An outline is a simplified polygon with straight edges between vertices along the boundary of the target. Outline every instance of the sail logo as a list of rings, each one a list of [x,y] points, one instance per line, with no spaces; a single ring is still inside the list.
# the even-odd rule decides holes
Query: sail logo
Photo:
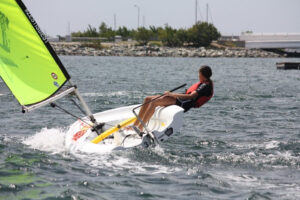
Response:
[[[27,9],[23,11],[25,12],[25,13],[32,24],[40,36],[42,40],[46,43],[48,42],[47,38],[44,33],[43,33],[34,19],[28,10]]]
[[[53,82],[54,86],[55,86],[59,88],[60,86],[58,82],[55,81]]]
[[[58,79],[58,78],[57,74],[53,73],[51,73],[52,78],[56,80]]]
[[[0,11],[0,24],[1,32],[0,32],[2,40],[0,40],[0,47],[7,52],[10,52],[9,42],[7,34],[7,30],[9,27],[9,20],[5,15],[5,14]]]

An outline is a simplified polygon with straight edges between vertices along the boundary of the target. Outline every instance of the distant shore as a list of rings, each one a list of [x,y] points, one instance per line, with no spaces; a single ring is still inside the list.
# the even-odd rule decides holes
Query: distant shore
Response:
[[[274,58],[283,57],[282,55],[271,52],[260,50],[253,49],[235,48],[206,48],[202,47],[198,48],[172,48],[168,47],[148,46],[137,46],[129,44],[124,45],[124,44],[113,43],[108,45],[104,45],[103,44],[104,48],[99,49],[88,47],[83,43],[75,42],[66,43],[58,42],[51,42],[52,46],[58,55],[79,56],[121,56],[144,57],[237,57],[243,57],[266,58]]]

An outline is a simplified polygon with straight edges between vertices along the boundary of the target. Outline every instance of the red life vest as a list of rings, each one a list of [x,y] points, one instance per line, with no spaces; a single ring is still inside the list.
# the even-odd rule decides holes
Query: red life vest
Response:
[[[208,96],[202,96],[196,99],[194,106],[194,108],[198,108],[200,107],[211,99],[213,95],[213,84],[212,86],[212,91],[211,95],[207,97]],[[200,82],[198,82],[194,84],[186,91],[186,94],[190,94],[198,89],[201,84],[204,84]],[[205,82],[205,83],[210,84],[209,82]]]

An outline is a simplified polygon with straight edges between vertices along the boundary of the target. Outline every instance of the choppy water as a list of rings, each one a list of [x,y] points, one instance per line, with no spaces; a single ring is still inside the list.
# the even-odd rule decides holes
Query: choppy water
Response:
[[[138,58],[116,57],[62,57],[63,62],[93,111],[98,112],[121,106],[140,103],[146,95],[159,93],[185,83],[191,84],[197,80],[197,71],[200,65],[205,64],[212,66],[215,85],[215,97],[201,109],[192,110],[185,115],[185,122],[182,130],[161,146],[153,149],[136,149],[114,152],[105,152],[98,154],[72,154],[64,148],[64,138],[67,128],[75,120],[49,106],[25,115],[21,114],[20,107],[11,95],[0,95],[0,199],[210,199],[300,199],[300,71],[277,71],[275,63],[279,61],[291,61],[295,59],[238,59],[218,58],[214,59],[202,58]],[[80,114],[67,98],[59,104],[75,113]]]

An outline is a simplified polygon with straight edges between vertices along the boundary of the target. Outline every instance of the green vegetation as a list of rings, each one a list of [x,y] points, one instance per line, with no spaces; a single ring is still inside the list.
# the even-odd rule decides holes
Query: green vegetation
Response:
[[[148,42],[149,47],[150,46],[152,46],[155,47],[153,46],[159,47],[163,46],[161,41],[152,41]]]
[[[180,41],[177,34],[177,30],[167,25],[166,25],[164,29],[159,29],[159,39],[162,41],[163,45],[171,47],[181,46],[183,45],[183,41]]]
[[[92,40],[94,41],[88,42],[84,41],[82,44],[83,47],[88,47],[100,50],[101,49],[103,49],[103,47],[101,43],[101,40],[99,39],[95,40]]]
[[[221,36],[219,32],[217,30],[212,24],[204,23],[196,23],[192,28],[188,29],[187,34],[188,42],[192,44],[196,47],[204,46],[205,47],[209,46],[212,41],[217,39]]]
[[[151,38],[152,38],[153,34],[153,32],[152,31],[147,29],[143,27],[139,28],[138,28],[137,32],[134,35],[134,39],[135,39],[142,45],[147,45]]]
[[[97,28],[94,28],[90,25],[88,25],[88,27],[86,31],[82,32],[78,31],[79,32],[74,32],[72,33],[72,37],[99,37],[99,35],[96,29]]]
[[[163,44],[164,46],[175,47],[189,46],[198,47],[206,47],[210,45],[213,40],[217,40],[221,36],[216,27],[212,24],[204,22],[198,23],[187,29],[177,29],[170,27],[172,26],[165,25],[165,27],[158,27],[150,26],[149,28],[141,27],[136,30],[132,29],[129,29],[124,26],[114,30],[103,22],[102,22],[98,29],[93,27],[89,24],[86,31],[80,32],[81,31],[72,33],[72,37],[99,37],[103,41],[113,41],[115,36],[120,35],[125,42],[130,38],[136,40],[141,45],[147,45],[151,41],[153,46],[153,41],[157,42],[157,44]]]
[[[128,29],[124,26],[123,27],[119,27],[117,31],[116,30],[116,35],[118,35],[122,36],[122,37],[124,41],[129,39],[129,38],[133,36],[133,31]]]

